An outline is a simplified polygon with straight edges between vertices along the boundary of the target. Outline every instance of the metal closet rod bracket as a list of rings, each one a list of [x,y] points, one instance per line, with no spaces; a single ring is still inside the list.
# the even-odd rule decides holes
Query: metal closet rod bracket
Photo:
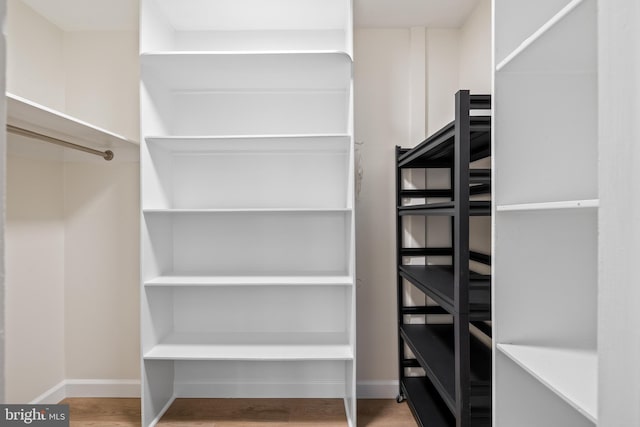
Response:
[[[100,156],[106,161],[110,161],[114,158],[114,154],[111,150],[101,151],[66,141],[52,137],[36,132],[11,125],[6,125],[7,132],[19,135],[37,139],[65,147]]]

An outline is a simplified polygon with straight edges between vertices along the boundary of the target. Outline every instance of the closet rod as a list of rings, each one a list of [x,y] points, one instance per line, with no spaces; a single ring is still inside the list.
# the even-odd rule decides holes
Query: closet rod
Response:
[[[114,154],[111,150],[101,151],[52,137],[29,130],[11,125],[7,125],[7,131],[15,134],[37,139],[69,148],[100,156],[107,161],[114,159]]]

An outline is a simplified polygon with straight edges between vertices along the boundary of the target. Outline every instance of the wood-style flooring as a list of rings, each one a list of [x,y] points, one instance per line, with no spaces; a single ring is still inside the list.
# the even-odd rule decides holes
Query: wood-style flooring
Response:
[[[223,427],[247,427],[276,426],[291,427],[295,426],[308,427],[346,427],[344,405],[342,399],[176,399],[158,424],[159,427],[188,427],[192,426]],[[130,398],[68,398],[59,403],[70,404],[70,427],[90,426],[140,427],[140,399]],[[406,402],[399,404],[392,400],[366,399],[358,401],[358,427],[417,427]]]

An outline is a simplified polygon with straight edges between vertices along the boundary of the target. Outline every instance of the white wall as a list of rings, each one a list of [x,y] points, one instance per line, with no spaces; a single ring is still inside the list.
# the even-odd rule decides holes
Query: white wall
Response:
[[[454,118],[454,99],[453,94],[461,88],[458,81],[459,69],[459,29],[439,29],[427,29],[427,90],[426,94],[427,104],[427,135],[434,133]],[[409,146],[414,146],[419,141],[415,141]]]
[[[10,0],[6,3],[8,7],[7,16],[8,43],[7,48],[7,90],[12,93],[57,110],[64,111],[65,105],[65,81],[63,47],[63,33],[60,29],[43,18],[19,0]]]
[[[139,165],[135,163],[102,163],[66,163],[64,169],[65,204],[64,208],[66,245],[64,254],[65,278],[65,331],[66,377],[72,379],[134,379],[139,377],[139,219],[137,207],[139,200]]]
[[[138,32],[110,31],[83,31],[81,32],[65,32],[63,37],[66,96],[65,110],[68,114],[109,130],[133,140],[139,140],[139,95]]]
[[[87,163],[63,163],[63,149],[30,140],[25,143],[35,146],[36,157],[20,158],[14,144],[9,159],[9,186],[7,234],[7,347],[7,398],[17,402],[28,402],[65,379],[131,380],[139,378],[139,252],[139,164],[110,162],[87,156]],[[8,91],[133,139],[138,140],[138,41],[136,32],[63,32],[18,0],[9,0],[9,36]],[[47,331],[46,348],[36,351],[28,339],[39,329]],[[45,296],[33,307],[29,307],[34,296]]]
[[[360,196],[356,203],[356,238],[358,293],[358,371],[359,393],[361,397],[394,397],[397,393],[397,351],[395,241],[395,179],[394,156],[395,146],[411,147],[422,141],[419,133],[431,134],[453,119],[454,95],[457,90],[467,87],[475,93],[489,93],[491,85],[491,43],[490,0],[482,0],[461,29],[357,29],[355,33],[354,55],[355,77],[355,140],[360,143],[363,178]],[[490,237],[488,231],[489,221],[478,227],[477,238],[481,241],[477,245],[487,251]],[[429,244],[446,239],[448,235],[435,221],[429,236]],[[416,75],[417,70],[423,70],[424,79]],[[441,177],[429,176],[430,182]],[[423,118],[415,113],[422,109]],[[483,53],[476,55],[475,48]]]
[[[99,159],[91,163],[65,163],[65,273],[66,377],[72,379],[135,379],[139,377],[139,163],[106,162]],[[67,113],[134,140],[139,139],[138,68],[138,38],[135,32],[65,32],[64,39]]]
[[[355,138],[361,145],[363,176],[361,191],[356,203],[357,311],[358,381],[389,381],[397,378],[396,310],[395,305],[395,219],[394,212],[395,186],[394,155],[395,145],[406,145],[410,143],[410,71],[410,33],[408,29],[371,30],[363,29],[355,31],[354,49],[355,113]]]
[[[466,21],[459,33],[459,82],[460,88],[468,89],[473,93],[490,93],[491,89],[492,73],[492,30],[491,19],[492,13],[491,0],[480,0],[478,4]]]
[[[6,401],[14,403],[27,403],[64,379],[64,245],[63,168],[61,162],[47,159],[28,159],[10,156],[7,162],[6,272]],[[10,144],[23,143],[22,139],[11,135]]]
[[[6,266],[5,257],[5,231],[4,227],[0,227],[0,402],[5,402],[5,363],[6,359],[5,330],[5,271]],[[6,70],[6,2],[0,2],[0,70]],[[6,200],[6,156],[0,154],[0,215],[1,223],[4,224]],[[0,106],[0,128],[5,128],[6,124],[6,106],[3,102]],[[6,153],[6,132],[0,132],[0,153]],[[0,93],[4,93],[6,89],[6,72],[0,71]]]

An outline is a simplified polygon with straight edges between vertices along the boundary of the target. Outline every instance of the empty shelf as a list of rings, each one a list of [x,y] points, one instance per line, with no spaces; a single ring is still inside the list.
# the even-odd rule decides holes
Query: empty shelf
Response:
[[[354,283],[348,275],[328,275],[319,273],[318,275],[283,275],[253,276],[206,276],[184,275],[170,275],[157,277],[145,282],[145,286],[166,286],[170,287],[191,286],[249,286],[292,285],[325,286],[350,286]]]
[[[401,387],[411,409],[421,426],[436,427],[451,427],[455,426],[455,420],[452,414],[439,396],[437,392],[427,378],[421,377],[407,377],[402,380]],[[428,424],[422,424],[422,420],[428,420]]]
[[[142,80],[153,78],[174,90],[226,90],[251,89],[274,90],[347,90],[350,84],[352,68],[350,56],[344,52],[333,51],[311,52],[306,51],[292,52],[193,52],[145,53],[140,56]]]
[[[400,331],[404,340],[409,346],[422,367],[430,378],[451,410],[455,412],[455,349],[453,325],[434,325],[405,324],[401,326]],[[479,342],[472,334],[470,339],[471,353],[471,406],[475,408],[489,408],[491,404],[491,349]]]
[[[497,344],[497,349],[508,357],[594,423],[597,423],[597,371],[598,359],[596,351],[551,347],[504,344]]]
[[[266,360],[275,361],[298,360],[353,360],[353,352],[344,333],[173,333],[156,345],[143,356],[147,360],[245,360],[249,361]]]
[[[441,306],[450,313],[455,313],[454,292],[454,279],[453,268],[449,266],[417,265],[403,265],[398,268],[401,276],[408,280],[424,293],[433,299]],[[491,298],[490,281],[490,276],[486,275],[480,275],[472,272],[470,276],[469,291],[469,297],[470,313],[473,320],[488,320],[490,317],[490,304]]]
[[[302,214],[309,213],[333,213],[350,212],[353,210],[349,208],[263,208],[241,208],[237,209],[233,208],[209,209],[181,209],[162,208],[158,209],[144,209],[143,214],[165,214],[169,215],[192,214],[225,214],[227,213],[266,214],[290,213],[294,214],[298,213]]]
[[[546,210],[569,209],[582,209],[595,208],[599,207],[599,199],[588,199],[586,200],[556,201],[554,202],[529,203],[519,204],[506,204],[497,206],[496,210],[500,212],[513,211],[527,211]]]

